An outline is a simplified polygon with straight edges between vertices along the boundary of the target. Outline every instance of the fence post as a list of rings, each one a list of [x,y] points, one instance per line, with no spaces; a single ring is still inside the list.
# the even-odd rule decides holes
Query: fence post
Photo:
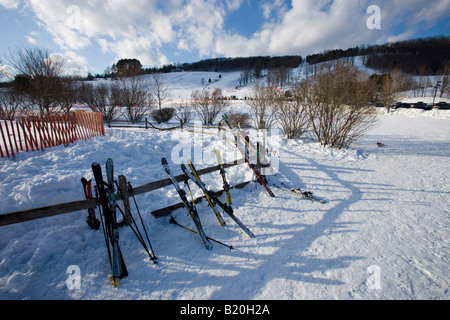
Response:
[[[19,146],[17,140],[18,138],[20,141],[20,132],[17,132],[17,137],[15,132],[14,123],[12,119],[11,118],[10,122],[13,138],[17,153],[20,152]]]
[[[8,124],[5,120],[5,125],[8,138],[8,139],[10,145],[12,157],[15,158],[15,156],[14,147],[12,143],[10,134],[8,126]]]
[[[0,132],[2,136],[2,139],[4,144],[5,150],[5,152],[7,156],[8,158],[9,156],[8,146],[7,146],[4,134],[1,123],[1,119],[0,121]],[[0,147],[1,155],[3,157],[4,157],[3,152],[3,150],[2,152]]]

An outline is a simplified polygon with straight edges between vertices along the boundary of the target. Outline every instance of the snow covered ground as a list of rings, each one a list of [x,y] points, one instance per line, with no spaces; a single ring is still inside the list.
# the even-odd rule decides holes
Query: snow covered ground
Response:
[[[204,200],[198,207],[203,226],[209,236],[234,247],[234,252],[213,242],[213,251],[207,251],[198,236],[169,223],[170,217],[155,219],[151,211],[179,202],[179,197],[171,186],[136,197],[159,261],[156,266],[152,263],[129,228],[120,228],[120,243],[129,274],[115,289],[109,283],[110,269],[102,232],[90,230],[85,222],[87,212],[74,213],[3,227],[0,231],[0,299],[79,299],[232,300],[369,299],[449,299],[449,293],[450,134],[450,111],[397,110],[388,114],[379,114],[379,125],[346,151],[324,148],[308,138],[291,141],[275,135],[268,137],[280,162],[278,175],[268,178],[272,183],[282,181],[328,200],[326,204],[308,201],[273,187],[276,198],[271,198],[261,186],[253,183],[241,190],[232,190],[233,206],[236,214],[257,237],[252,240],[225,214],[226,226],[222,228]],[[90,167],[93,162],[104,164],[109,156],[114,160],[116,175],[124,174],[134,187],[167,177],[161,165],[161,157],[167,157],[175,174],[180,174],[180,154],[173,152],[193,140],[203,156],[194,160],[198,169],[215,165],[215,148],[221,148],[228,162],[235,157],[233,147],[214,137],[186,132],[162,132],[151,130],[114,128],[106,130],[106,136],[33,153],[21,153],[14,159],[0,159],[0,213],[4,213],[83,199],[80,177],[93,178]],[[252,173],[245,164],[226,170],[232,185],[252,179]],[[172,214],[183,226],[194,227],[185,209],[179,209]],[[211,189],[222,188],[219,173],[204,176],[204,180]],[[80,287],[72,288],[73,265],[80,271]],[[191,184],[197,197],[202,193]],[[386,146],[378,148],[376,142],[381,142]],[[245,108],[238,103],[231,108]]]

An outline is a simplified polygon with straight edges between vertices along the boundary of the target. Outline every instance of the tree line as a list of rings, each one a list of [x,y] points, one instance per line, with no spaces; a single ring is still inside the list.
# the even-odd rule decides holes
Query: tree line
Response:
[[[255,70],[259,71],[280,68],[284,68],[293,69],[298,67],[303,62],[303,58],[300,56],[278,56],[274,57],[266,56],[256,56],[252,57],[217,58],[201,60],[197,62],[189,63],[168,64],[160,67],[150,68],[142,68],[142,72],[145,74],[160,73],[167,73],[179,71],[187,71],[224,72],[228,72],[246,70]],[[106,76],[115,76],[120,69],[127,68],[130,66],[142,66],[138,60],[134,59],[122,59],[117,63],[112,65],[106,72]]]
[[[406,76],[398,68],[386,74],[369,76],[357,68],[350,60],[339,59],[334,61],[322,63],[306,79],[299,81],[289,73],[289,69],[277,64],[262,77],[253,79],[251,92],[246,101],[250,109],[250,117],[243,114],[237,114],[230,117],[243,124],[251,118],[258,129],[267,129],[277,124],[282,128],[287,138],[297,138],[309,131],[322,145],[340,148],[348,146],[376,122],[376,117],[371,106],[376,102],[382,102],[387,108],[396,102],[399,93],[411,87],[413,78]],[[47,50],[38,48],[25,48],[10,53],[8,63],[20,72],[7,87],[0,90],[0,117],[5,118],[14,118],[24,112],[32,111],[47,114],[53,112],[69,112],[78,103],[86,105],[94,111],[102,113],[107,124],[121,116],[131,122],[141,122],[148,114],[159,123],[168,121],[175,116],[184,123],[189,122],[192,113],[196,113],[206,126],[214,124],[218,115],[228,107],[228,102],[219,88],[212,90],[207,88],[192,91],[191,99],[169,108],[163,106],[170,95],[169,86],[160,73],[154,73],[149,77],[141,77],[145,74],[139,61],[135,59],[122,59],[115,66],[115,81],[104,81],[93,84],[77,78],[66,77],[63,72],[64,62],[59,56],[51,55]],[[441,83],[441,97],[449,88],[448,74],[450,70],[450,64],[446,62]],[[287,91],[282,84],[290,78]]]
[[[103,82],[94,84],[84,80],[80,77],[68,76],[64,73],[65,61],[60,56],[52,55],[47,49],[36,47],[27,47],[10,50],[7,61],[18,73],[13,80],[0,89],[0,119],[13,119],[31,113],[38,113],[42,115],[54,113],[69,112],[78,104],[86,105],[95,112],[102,113],[105,121],[109,123],[121,115],[131,122],[139,122],[154,109],[160,112],[162,108],[162,104],[169,94],[167,85],[162,82],[160,74],[156,74],[149,78],[142,77],[142,69],[140,64],[136,59],[132,59],[126,63],[118,63],[117,81]]]
[[[382,72],[387,73],[395,69],[407,74],[428,75],[442,75],[445,71],[445,62],[450,60],[450,36],[437,36],[432,37],[387,43],[382,45],[360,46],[353,47],[345,50],[340,49],[332,50],[327,50],[321,53],[310,55],[306,57],[306,61],[310,64],[316,64],[333,60],[351,58],[358,56],[365,56],[363,62],[365,66]]]

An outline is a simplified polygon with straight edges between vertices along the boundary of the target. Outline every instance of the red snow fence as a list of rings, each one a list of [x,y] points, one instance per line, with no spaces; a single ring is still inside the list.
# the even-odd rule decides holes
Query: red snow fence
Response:
[[[87,140],[97,136],[101,136],[105,135],[103,117],[101,113],[97,113],[82,111],[66,114],[52,114],[39,116],[29,115],[11,120],[0,120],[0,154],[1,158],[10,157],[14,158],[17,153],[24,151],[35,151],[62,145],[67,145],[75,142],[79,140]]]

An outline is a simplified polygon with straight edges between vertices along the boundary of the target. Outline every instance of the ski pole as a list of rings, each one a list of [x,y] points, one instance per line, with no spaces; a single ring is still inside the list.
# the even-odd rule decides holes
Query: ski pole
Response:
[[[155,259],[157,259],[155,254],[151,243],[146,229],[143,221],[142,216],[139,209],[135,196],[133,188],[129,182],[128,183],[128,187],[134,201],[135,206],[139,216],[141,223],[143,227],[151,250]]]
[[[189,231],[198,235],[199,235],[199,233],[180,224],[171,216],[170,223],[173,224],[178,225],[178,226],[183,228]],[[217,243],[230,249],[231,250],[236,250],[231,246],[227,245],[219,241],[214,239],[207,236],[207,239]]]
[[[157,262],[157,258],[155,255],[151,246],[151,243],[148,237],[146,229],[141,217],[141,223],[143,227],[152,252],[150,252],[141,233],[133,216],[134,215],[130,215],[131,220],[132,224],[130,224],[130,227],[134,233],[138,240],[142,245],[146,251],[152,261],[156,264]],[[119,193],[123,198],[123,194],[122,191],[117,183],[117,181],[114,181],[118,188]],[[124,217],[124,219],[126,219],[125,215],[121,208],[118,206],[115,207],[121,212]],[[131,212],[131,210],[128,205],[126,205],[127,209]],[[132,228],[134,224],[135,228]],[[140,217],[140,212],[138,212]]]

